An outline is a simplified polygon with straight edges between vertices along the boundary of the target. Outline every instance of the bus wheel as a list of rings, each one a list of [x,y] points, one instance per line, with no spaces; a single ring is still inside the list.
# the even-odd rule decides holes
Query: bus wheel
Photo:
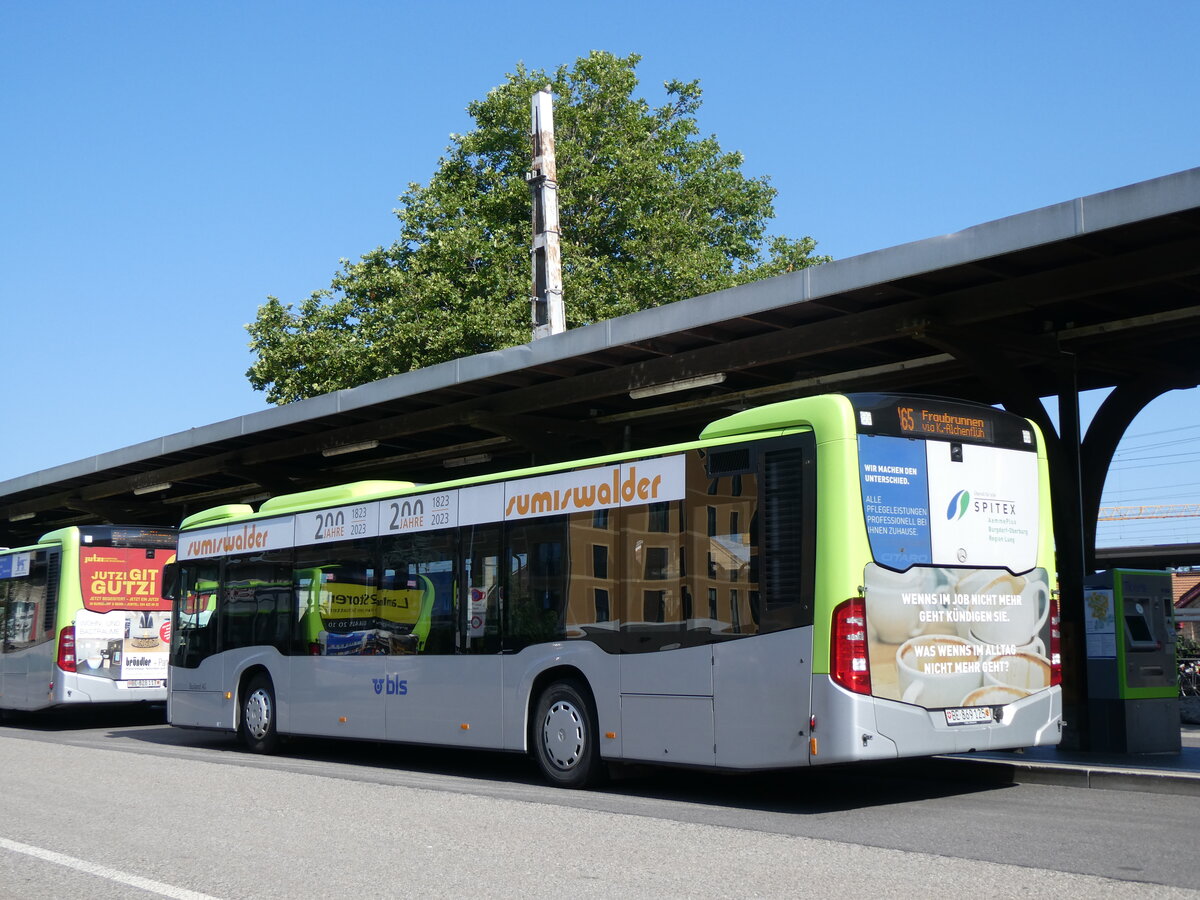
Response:
[[[257,753],[271,753],[278,747],[279,737],[276,728],[276,710],[275,697],[271,680],[264,674],[257,674],[248,682],[243,699],[238,729],[240,739],[250,751]]]
[[[599,780],[602,770],[597,738],[598,731],[596,714],[584,690],[575,681],[559,681],[551,684],[540,695],[532,725],[531,741],[537,761],[544,775],[555,785],[568,788],[581,788],[591,786]]]

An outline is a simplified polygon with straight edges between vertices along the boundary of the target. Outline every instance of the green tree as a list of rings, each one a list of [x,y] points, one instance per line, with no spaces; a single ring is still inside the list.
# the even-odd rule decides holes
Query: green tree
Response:
[[[399,200],[400,239],[341,266],[328,289],[316,291],[296,308],[270,297],[248,329],[257,359],[246,375],[274,403],[288,402],[455,358],[528,342],[530,338],[530,192],[524,178],[530,163],[530,100],[536,91],[550,84],[554,97],[565,309],[568,327],[576,327],[826,261],[814,255],[815,241],[765,235],[776,192],[766,177],[750,178],[741,173],[742,155],[721,150],[715,136],[701,137],[696,119],[702,97],[698,82],[666,82],[667,103],[655,109],[635,96],[637,55],[622,58],[596,51],[549,75],[520,66],[499,86],[467,108],[477,126],[468,135],[451,135],[452,142],[428,185],[411,184]]]

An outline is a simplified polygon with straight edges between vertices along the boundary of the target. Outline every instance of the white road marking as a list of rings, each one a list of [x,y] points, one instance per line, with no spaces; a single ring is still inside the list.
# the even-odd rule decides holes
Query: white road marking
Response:
[[[24,854],[122,884],[178,900],[217,900],[209,895],[177,887],[76,858],[53,851],[10,840],[0,837],[0,848]]]

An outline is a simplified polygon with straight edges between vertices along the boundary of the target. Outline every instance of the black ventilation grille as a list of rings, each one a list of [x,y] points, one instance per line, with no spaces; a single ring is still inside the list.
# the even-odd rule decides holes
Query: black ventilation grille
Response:
[[[764,454],[763,488],[762,499],[764,513],[763,532],[763,578],[766,600],[764,624],[766,630],[777,630],[811,623],[811,603],[806,586],[805,560],[809,557],[806,552],[804,477],[804,451],[800,448],[775,451]]]
[[[744,446],[728,450],[716,451],[710,451],[707,458],[707,473],[711,476],[718,476],[739,473],[748,473],[751,469],[751,452],[749,447]]]
[[[43,633],[53,631],[55,627],[57,610],[57,604],[59,589],[60,563],[60,555],[58,551],[49,551],[47,555],[47,564],[45,594],[45,608],[43,624]]]

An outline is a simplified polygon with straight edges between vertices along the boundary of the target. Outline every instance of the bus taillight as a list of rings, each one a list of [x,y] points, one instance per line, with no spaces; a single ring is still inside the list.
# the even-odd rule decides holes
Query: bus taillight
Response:
[[[1058,596],[1052,596],[1050,600],[1050,644],[1049,649],[1051,665],[1050,686],[1061,685],[1062,679],[1061,650],[1061,620]]]
[[[851,692],[870,695],[871,684],[865,616],[865,599],[858,597],[846,600],[834,609],[830,669],[834,681]]]
[[[76,672],[76,647],[74,626],[66,626],[60,632],[58,644],[57,667],[66,672]]]

